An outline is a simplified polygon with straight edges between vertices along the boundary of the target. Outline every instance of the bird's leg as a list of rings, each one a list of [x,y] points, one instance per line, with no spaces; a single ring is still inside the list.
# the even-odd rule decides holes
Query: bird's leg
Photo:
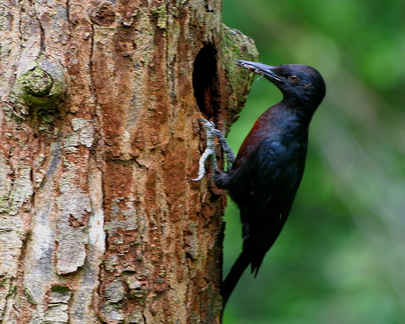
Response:
[[[232,149],[229,145],[226,139],[220,130],[213,128],[212,131],[218,138],[220,142],[222,149],[226,155],[227,165],[227,170],[231,169],[233,163],[235,159],[235,155],[232,150]]]
[[[215,151],[214,146],[214,142],[215,136],[218,137],[223,150],[227,156],[228,169],[232,166],[235,156],[226,140],[221,131],[217,130],[214,123],[205,119],[200,119],[201,122],[203,122],[206,129],[206,144],[207,146],[199,161],[199,166],[198,177],[190,180],[197,181],[202,179],[206,172],[205,167],[205,161],[209,158],[214,171],[219,171],[217,163]]]

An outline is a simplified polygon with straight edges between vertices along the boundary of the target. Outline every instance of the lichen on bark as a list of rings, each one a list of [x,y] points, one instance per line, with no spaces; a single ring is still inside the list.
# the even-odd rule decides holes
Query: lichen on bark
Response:
[[[53,116],[57,111],[59,103],[64,99],[66,90],[66,84],[63,67],[55,60],[50,58],[40,53],[36,60],[21,63],[19,67],[17,78],[10,97],[10,104],[12,102],[11,117],[15,116],[24,120],[27,119],[30,113],[39,115],[45,122],[49,122],[53,121]]]

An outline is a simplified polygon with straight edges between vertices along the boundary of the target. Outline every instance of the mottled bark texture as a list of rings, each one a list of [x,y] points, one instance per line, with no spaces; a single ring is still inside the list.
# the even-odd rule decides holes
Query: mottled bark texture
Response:
[[[0,3],[0,92],[2,100],[0,114],[0,323],[218,323],[221,311],[220,283],[224,196],[212,189],[208,179],[195,183],[188,179],[195,177],[204,137],[198,118],[213,119],[223,130],[233,121],[246,96],[250,77],[233,64],[236,58],[252,59],[255,54],[254,44],[247,38],[221,24],[220,0],[178,0],[164,1],[142,0],[99,1],[65,0],[5,0]]]

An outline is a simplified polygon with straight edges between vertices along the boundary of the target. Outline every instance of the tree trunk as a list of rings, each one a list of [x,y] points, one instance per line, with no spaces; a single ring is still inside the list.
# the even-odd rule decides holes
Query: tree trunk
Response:
[[[208,177],[196,183],[189,180],[197,174],[198,160],[204,145],[204,133],[197,119],[204,117],[213,120],[224,130],[234,119],[245,99],[251,78],[234,64],[235,58],[251,59],[257,54],[250,39],[221,25],[220,0],[192,1],[142,1],[138,0],[104,1],[17,1],[7,0],[0,3],[0,89],[2,100],[0,121],[0,323],[219,323],[221,308],[220,290],[224,195],[214,189]]]

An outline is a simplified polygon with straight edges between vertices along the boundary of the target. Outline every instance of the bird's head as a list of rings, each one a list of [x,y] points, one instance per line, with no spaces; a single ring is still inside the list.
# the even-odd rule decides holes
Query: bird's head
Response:
[[[322,101],[325,95],[325,83],[320,73],[315,69],[309,66],[294,64],[288,64],[277,66],[271,66],[260,63],[238,60],[237,64],[266,78],[276,85],[282,92],[284,96],[284,100],[294,101],[316,108]]]

